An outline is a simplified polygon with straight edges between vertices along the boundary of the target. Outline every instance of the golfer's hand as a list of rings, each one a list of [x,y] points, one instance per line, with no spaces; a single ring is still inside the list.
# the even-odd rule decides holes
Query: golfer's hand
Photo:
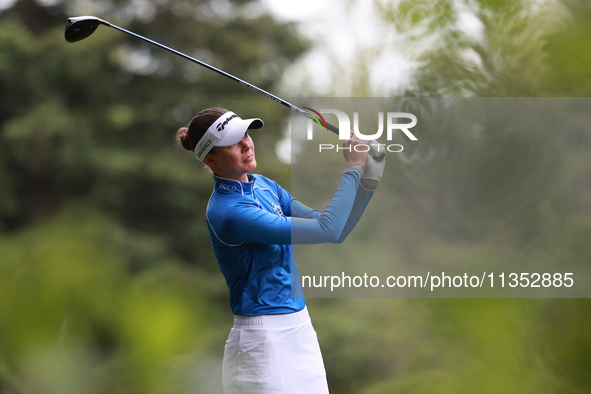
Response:
[[[375,160],[371,155],[368,155],[366,165],[362,176],[362,180],[365,185],[371,187],[376,187],[383,175],[386,159],[385,157],[380,161]],[[384,145],[376,141],[372,141],[371,144],[380,144],[379,151],[383,151],[385,149]]]
[[[345,158],[346,164],[346,168],[357,168],[363,173],[365,168],[368,156],[367,149],[363,149],[366,147],[361,147],[356,150],[356,145],[366,145],[366,141],[360,139],[352,133],[351,138],[343,142],[343,153]]]

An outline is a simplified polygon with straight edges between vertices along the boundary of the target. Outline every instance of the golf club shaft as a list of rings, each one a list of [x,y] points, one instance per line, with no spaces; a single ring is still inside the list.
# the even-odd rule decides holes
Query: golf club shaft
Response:
[[[227,77],[264,95],[285,106],[298,112],[305,113],[304,111],[286,101],[251,84],[226,72],[197,59],[187,55],[181,52],[152,40],[140,35],[107,22],[106,22],[108,26],[125,33],[150,43],[161,48],[171,52],[184,58],[199,64],[200,65],[211,70]]]
[[[101,19],[101,23],[127,34],[145,41],[149,43],[173,53],[184,58],[200,65],[208,69],[224,76],[253,90],[259,93],[312,120],[316,120],[310,113],[260,88],[224,71],[174,49],[135,33],[115,25]],[[370,145],[370,155],[380,162],[385,157],[385,150],[380,152],[376,142],[372,141]],[[339,128],[327,122],[326,123],[327,129],[338,135],[339,133]]]

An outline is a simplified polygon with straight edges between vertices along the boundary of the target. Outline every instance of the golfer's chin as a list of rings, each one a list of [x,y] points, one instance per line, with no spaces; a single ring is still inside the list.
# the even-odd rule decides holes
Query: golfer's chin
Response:
[[[257,165],[256,158],[253,156],[251,156],[243,162],[244,167],[247,169],[246,172],[251,172],[256,169]]]

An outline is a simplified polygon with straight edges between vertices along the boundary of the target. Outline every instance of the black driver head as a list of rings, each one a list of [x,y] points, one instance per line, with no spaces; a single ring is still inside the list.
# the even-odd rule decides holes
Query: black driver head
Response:
[[[106,22],[98,18],[91,16],[82,16],[78,17],[68,18],[66,27],[65,32],[65,39],[69,42],[76,42],[84,39],[91,35],[97,28],[101,24],[107,24]]]

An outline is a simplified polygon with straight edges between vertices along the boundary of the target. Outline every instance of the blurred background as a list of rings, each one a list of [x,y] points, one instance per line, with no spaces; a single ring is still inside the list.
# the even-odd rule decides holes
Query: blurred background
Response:
[[[94,15],[191,55],[284,98],[308,96],[495,97],[587,97],[591,95],[591,3],[581,0],[356,0],[284,1],[274,0],[146,1],[0,0],[0,343],[0,393],[220,393],[223,346],[232,323],[227,290],[211,250],[203,216],[213,183],[191,155],[175,145],[175,132],[202,108],[220,104],[242,115],[263,117],[266,127],[256,135],[258,170],[290,189],[288,109],[205,69],[103,26],[85,41],[69,45],[63,36],[67,16]],[[320,340],[332,393],[586,393],[591,386],[590,302],[586,299],[311,299],[307,302]],[[558,169],[542,163],[535,170],[548,173],[551,199],[537,202],[536,215],[517,230],[527,242],[529,230],[537,235],[548,221],[565,223],[557,257],[591,262],[591,131],[584,124],[563,136]],[[493,153],[461,158],[471,175],[473,194],[490,196],[489,204],[502,210],[502,185],[485,182],[491,171],[513,171],[500,166],[506,157]],[[411,170],[393,181],[400,186],[396,207],[424,202],[403,193],[405,183],[426,196],[441,191],[437,182],[450,168],[439,164],[430,182],[413,179]],[[487,230],[469,222],[453,223],[455,246],[470,242]],[[450,195],[440,217],[449,218],[464,205]],[[433,223],[406,215],[404,222],[431,229]],[[522,136],[517,154],[526,151],[532,136]],[[478,256],[496,251],[483,246]],[[437,244],[427,253],[438,254]]]

